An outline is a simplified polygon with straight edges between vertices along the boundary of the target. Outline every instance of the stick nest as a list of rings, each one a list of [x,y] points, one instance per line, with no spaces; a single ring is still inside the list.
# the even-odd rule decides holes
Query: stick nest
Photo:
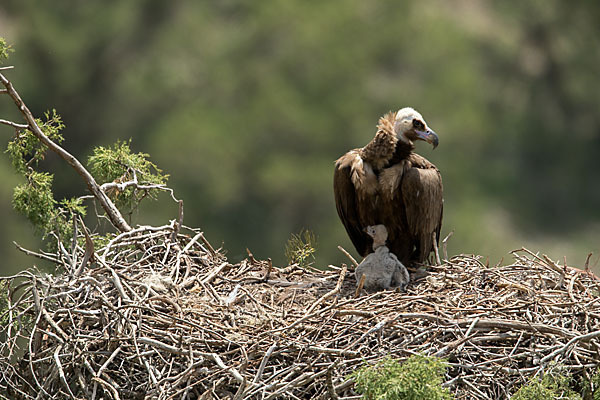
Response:
[[[358,367],[388,356],[404,359],[415,353],[446,358],[449,365],[445,383],[459,399],[504,399],[532,377],[559,362],[573,375],[587,375],[600,363],[600,283],[592,274],[563,266],[523,249],[515,252],[511,265],[487,266],[476,256],[460,255],[428,268],[429,275],[410,284],[407,293],[391,291],[355,294],[356,281],[352,272],[343,267],[323,272],[294,265],[281,269],[253,258],[232,265],[219,250],[215,251],[201,233],[179,234],[173,225],[155,228],[143,227],[120,235],[95,252],[90,243],[53,255],[37,254],[52,259],[64,272],[52,276],[29,270],[1,281],[8,296],[8,311],[0,316],[0,391],[11,398],[160,399],[270,399],[357,398],[350,375]]]

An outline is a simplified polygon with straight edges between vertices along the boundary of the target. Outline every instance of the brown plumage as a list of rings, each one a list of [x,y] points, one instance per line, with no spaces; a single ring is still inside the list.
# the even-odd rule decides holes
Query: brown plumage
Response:
[[[334,176],[334,191],[337,210],[349,236],[358,252],[364,257],[372,251],[372,238],[363,230],[368,226],[382,224],[388,229],[388,247],[404,265],[410,265],[415,262],[423,262],[433,249],[433,232],[439,240],[441,226],[443,202],[442,197],[443,192],[441,176],[438,169],[430,162],[423,157],[413,152],[415,140],[424,140],[436,147],[438,143],[438,137],[427,125],[421,115],[412,108],[403,108],[396,113],[391,112],[380,118],[375,136],[365,147],[351,150],[336,161]]]

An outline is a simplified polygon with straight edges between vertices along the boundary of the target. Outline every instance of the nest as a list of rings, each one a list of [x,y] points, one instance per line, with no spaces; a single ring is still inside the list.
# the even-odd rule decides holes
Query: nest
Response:
[[[428,275],[410,285],[407,292],[356,293],[355,277],[343,266],[324,271],[292,265],[281,269],[252,257],[233,265],[196,230],[183,235],[174,226],[142,227],[115,237],[101,249],[93,250],[92,243],[53,255],[38,253],[40,257],[49,258],[65,272],[50,276],[30,270],[2,280],[8,292],[9,311],[2,315],[0,354],[0,391],[12,398],[161,399],[314,399],[358,399],[350,374],[358,367],[390,356],[401,360],[418,353],[447,359],[446,385],[459,399],[504,399],[531,378],[557,363],[574,375],[585,375],[600,363],[600,313],[599,282],[593,274],[563,266],[523,249],[514,253],[514,262],[503,266],[487,266],[476,256],[460,255],[428,268]]]

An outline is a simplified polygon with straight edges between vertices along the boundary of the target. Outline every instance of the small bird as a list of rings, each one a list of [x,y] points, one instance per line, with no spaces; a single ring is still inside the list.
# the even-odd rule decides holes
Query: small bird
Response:
[[[385,226],[381,225],[368,226],[365,230],[368,235],[373,238],[373,248],[374,252],[367,255],[356,269],[355,273],[357,284],[365,274],[364,288],[370,291],[374,291],[384,289],[390,289],[398,287],[404,291],[409,282],[409,275],[407,270],[403,264],[399,261],[395,254],[391,253],[386,245],[387,235],[387,230]]]
[[[390,112],[380,118],[375,136],[366,146],[351,150],[338,159],[335,164],[334,181],[334,192],[337,212],[351,240],[359,254],[363,257],[372,252],[371,239],[365,231],[365,227],[381,224],[385,225],[389,234],[387,245],[403,264],[407,266],[424,262],[433,249],[434,237],[439,241],[442,220],[443,198],[442,178],[437,168],[429,161],[414,152],[416,141],[425,141],[435,148],[439,141],[436,133],[429,128],[421,114],[412,108],[407,107],[395,112]]]

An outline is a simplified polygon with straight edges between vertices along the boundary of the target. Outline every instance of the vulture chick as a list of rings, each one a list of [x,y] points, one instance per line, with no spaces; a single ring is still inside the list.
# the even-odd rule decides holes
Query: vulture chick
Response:
[[[367,255],[356,269],[355,274],[358,285],[362,276],[365,275],[364,288],[370,291],[399,287],[403,290],[405,290],[410,278],[408,272],[403,264],[398,259],[385,245],[388,236],[386,227],[383,225],[375,225],[366,228],[366,233],[373,238],[373,248],[374,252]]]
[[[372,252],[372,238],[364,231],[367,226],[382,224],[388,229],[388,247],[404,265],[424,262],[433,248],[433,233],[438,241],[441,227],[443,202],[442,195],[443,190],[440,172],[434,165],[423,157],[413,152],[415,147],[414,142],[420,140],[430,143],[435,148],[438,144],[438,137],[434,131],[430,129],[420,113],[408,107],[395,112],[390,112],[380,118],[375,136],[366,146],[348,152],[336,161],[334,175],[334,192],[337,212],[353,244],[360,255],[365,256]]]

